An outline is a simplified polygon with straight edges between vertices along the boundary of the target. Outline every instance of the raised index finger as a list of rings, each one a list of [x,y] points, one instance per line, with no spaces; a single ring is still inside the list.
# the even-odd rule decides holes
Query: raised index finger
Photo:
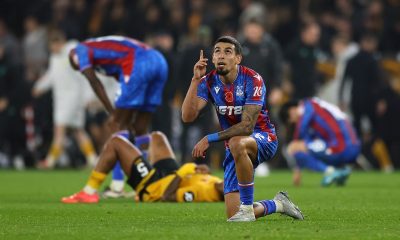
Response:
[[[203,58],[203,50],[200,50],[200,60],[204,59]]]

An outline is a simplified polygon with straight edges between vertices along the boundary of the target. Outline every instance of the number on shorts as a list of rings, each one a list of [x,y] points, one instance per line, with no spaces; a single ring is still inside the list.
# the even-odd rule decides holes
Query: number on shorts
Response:
[[[149,171],[145,164],[142,162],[141,162],[135,167],[137,167],[137,171],[140,173],[141,177],[146,177],[144,176],[148,175]]]

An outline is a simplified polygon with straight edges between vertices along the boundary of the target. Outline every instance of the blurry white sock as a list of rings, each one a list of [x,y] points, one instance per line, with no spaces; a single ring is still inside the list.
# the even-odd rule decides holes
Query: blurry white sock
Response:
[[[124,187],[124,181],[122,180],[112,180],[111,184],[110,185],[111,190],[117,192],[122,192]]]

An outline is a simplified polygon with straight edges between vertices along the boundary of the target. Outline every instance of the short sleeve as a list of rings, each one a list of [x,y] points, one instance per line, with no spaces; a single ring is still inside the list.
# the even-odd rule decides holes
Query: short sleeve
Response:
[[[78,44],[76,48],[75,49],[75,53],[77,54],[79,66],[80,71],[84,71],[86,69],[90,67],[92,67],[92,61],[91,57],[90,50],[88,47],[83,44]]]
[[[200,84],[198,86],[197,93],[197,97],[198,97],[208,102],[208,98],[209,92],[207,84],[207,79],[209,79],[205,76],[200,80]]]
[[[196,186],[188,186],[186,187],[185,187],[177,189],[176,194],[176,198],[177,202],[195,202],[197,199],[198,195],[197,191]]]
[[[264,105],[264,101],[266,92],[266,89],[262,77],[257,73],[256,72],[254,76],[245,76],[248,78],[246,84],[246,98],[245,105]]]

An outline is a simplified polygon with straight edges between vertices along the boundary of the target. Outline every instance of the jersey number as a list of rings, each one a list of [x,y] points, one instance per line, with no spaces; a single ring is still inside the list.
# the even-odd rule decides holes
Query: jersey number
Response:
[[[257,96],[258,97],[262,96],[262,87],[258,86],[256,87],[254,87],[254,92],[253,96]]]
[[[137,171],[140,173],[141,177],[146,177],[144,176],[148,175],[149,171],[148,169],[143,162],[141,162],[135,167],[137,167]]]

